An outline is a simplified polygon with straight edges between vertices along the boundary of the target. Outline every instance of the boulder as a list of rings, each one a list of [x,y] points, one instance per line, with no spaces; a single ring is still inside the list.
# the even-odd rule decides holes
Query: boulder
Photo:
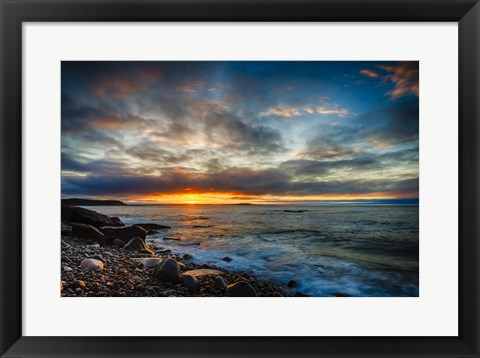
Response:
[[[157,279],[162,281],[171,282],[175,282],[173,283],[179,282],[180,278],[180,265],[174,260],[170,259],[166,259],[157,265],[154,270],[153,276]]]
[[[134,226],[122,227],[110,227],[109,226],[100,228],[101,232],[107,236],[112,243],[116,239],[120,240],[126,243],[135,237],[139,237],[142,239],[146,239],[146,232],[143,228]]]
[[[127,250],[133,252],[141,252],[152,253],[152,250],[148,248],[143,239],[139,237],[135,237],[128,241],[128,242],[122,249]]]
[[[62,221],[66,221],[79,223],[91,225],[97,227],[111,226],[112,227],[125,226],[118,217],[112,217],[99,213],[95,211],[79,207],[68,207],[65,209],[62,208]],[[69,220],[63,220],[64,215],[67,219],[69,210],[71,210]]]
[[[168,229],[172,228],[169,226],[156,224],[154,223],[141,223],[139,224],[134,224],[133,226],[141,227],[146,230],[155,230]]]
[[[232,297],[257,297],[257,294],[255,290],[248,282],[244,281],[240,281],[227,286],[226,291],[226,295]]]
[[[80,266],[82,270],[87,271],[99,271],[103,270],[104,266],[104,263],[101,261],[96,259],[92,259],[88,258],[90,259],[85,259],[81,262]]]
[[[227,283],[222,277],[218,276],[216,276],[214,284],[215,284],[215,288],[222,290],[224,290],[226,289],[228,285]]]
[[[183,278],[183,286],[187,288],[190,292],[194,292],[198,291],[199,287],[199,283],[197,278],[193,276],[189,275],[184,275]]]
[[[122,240],[116,239],[113,241],[113,245],[117,246],[121,248],[122,248],[126,245],[125,244]]]
[[[78,223],[69,223],[72,228],[71,235],[75,237],[92,240],[102,245],[107,242],[107,237],[95,227],[91,225]]]
[[[181,257],[185,260],[189,260],[193,258],[194,257],[190,254],[188,253],[186,253]]]

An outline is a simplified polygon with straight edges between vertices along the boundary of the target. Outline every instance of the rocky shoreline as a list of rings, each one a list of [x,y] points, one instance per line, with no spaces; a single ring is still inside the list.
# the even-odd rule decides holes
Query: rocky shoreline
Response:
[[[301,293],[292,293],[285,287],[255,277],[245,272],[234,272],[213,266],[196,262],[194,255],[186,254],[181,257],[164,248],[158,248],[145,243],[146,236],[168,228],[168,226],[141,223],[126,227],[117,217],[110,217],[81,207],[62,206],[61,249],[61,297],[225,297],[269,297],[306,296]],[[289,288],[296,282],[290,281]]]

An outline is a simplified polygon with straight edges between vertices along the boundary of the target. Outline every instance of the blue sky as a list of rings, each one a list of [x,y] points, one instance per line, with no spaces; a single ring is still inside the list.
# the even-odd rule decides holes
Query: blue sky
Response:
[[[299,202],[316,200],[418,197],[418,115],[419,101],[418,62],[104,62],[67,62],[62,63],[62,197],[118,198],[129,201],[171,203]]]

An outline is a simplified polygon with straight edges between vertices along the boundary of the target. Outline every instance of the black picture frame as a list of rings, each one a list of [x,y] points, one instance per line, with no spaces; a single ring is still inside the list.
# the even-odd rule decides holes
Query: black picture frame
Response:
[[[0,281],[1,293],[0,353],[2,357],[67,357],[94,356],[229,357],[327,357],[341,356],[364,357],[377,356],[394,357],[479,357],[479,223],[479,127],[480,4],[472,0],[325,0],[176,0],[100,0],[0,0],[1,22],[1,109],[0,132],[1,136],[0,223],[1,236]],[[72,22],[180,21],[376,21],[418,21],[435,22],[442,21],[459,22],[459,263],[459,337],[451,337],[38,337],[22,336],[22,80],[22,22]]]

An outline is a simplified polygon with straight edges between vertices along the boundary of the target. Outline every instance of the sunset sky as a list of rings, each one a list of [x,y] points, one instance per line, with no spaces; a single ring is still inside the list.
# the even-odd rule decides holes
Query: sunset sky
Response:
[[[418,197],[418,163],[419,97],[418,62],[72,62],[62,62],[62,149],[62,197],[111,198],[129,202],[194,204],[233,203],[314,203],[321,200],[343,200]]]

